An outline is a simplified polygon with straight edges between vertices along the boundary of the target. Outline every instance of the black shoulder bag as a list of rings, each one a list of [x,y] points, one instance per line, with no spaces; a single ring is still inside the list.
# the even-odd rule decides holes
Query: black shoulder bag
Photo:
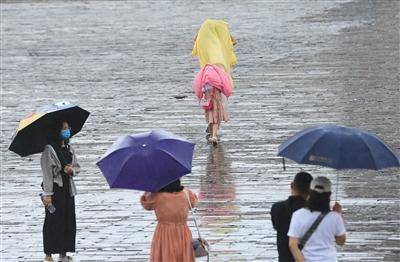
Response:
[[[306,231],[305,235],[301,238],[300,242],[298,245],[299,249],[301,250],[303,249],[307,242],[318,227],[321,222],[323,219],[329,212],[322,212],[313,223],[310,228]]]

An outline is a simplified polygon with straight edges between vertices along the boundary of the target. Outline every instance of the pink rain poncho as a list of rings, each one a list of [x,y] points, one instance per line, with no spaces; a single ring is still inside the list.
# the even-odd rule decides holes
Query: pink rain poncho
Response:
[[[201,100],[203,96],[203,88],[205,85],[209,85],[219,90],[228,98],[232,93],[232,85],[228,74],[222,69],[218,67],[211,64],[206,64],[200,71],[197,75],[194,80],[194,91],[199,100]]]

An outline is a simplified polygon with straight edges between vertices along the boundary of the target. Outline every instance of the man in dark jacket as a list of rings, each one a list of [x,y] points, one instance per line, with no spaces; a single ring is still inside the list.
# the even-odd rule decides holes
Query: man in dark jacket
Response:
[[[308,196],[309,189],[310,183],[313,178],[309,173],[305,172],[299,172],[295,177],[291,185],[291,196],[287,200],[278,202],[272,205],[271,212],[271,218],[274,229],[277,231],[277,244],[279,256],[279,262],[288,262],[295,261],[289,249],[288,244],[288,237],[287,235],[292,215],[295,211],[303,207]]]

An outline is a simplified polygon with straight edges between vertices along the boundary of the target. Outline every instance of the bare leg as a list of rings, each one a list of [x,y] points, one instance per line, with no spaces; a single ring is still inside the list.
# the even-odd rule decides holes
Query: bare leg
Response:
[[[219,124],[212,124],[212,133],[211,133],[213,138],[216,138],[217,137],[217,133],[219,128]]]
[[[213,144],[214,146],[217,145],[217,133],[219,126],[219,124],[212,124],[211,135],[211,139],[210,137],[209,142]]]

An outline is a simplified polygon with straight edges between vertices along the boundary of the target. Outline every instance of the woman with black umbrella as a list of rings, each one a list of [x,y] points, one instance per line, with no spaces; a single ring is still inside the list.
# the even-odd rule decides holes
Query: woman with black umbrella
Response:
[[[71,136],[71,129],[67,121],[57,121],[53,127],[46,146],[42,154],[41,161],[41,166],[43,174],[43,203],[46,207],[43,231],[44,251],[46,255],[44,261],[54,261],[51,254],[59,254],[59,261],[72,261],[71,257],[67,256],[67,252],[75,252],[76,224],[74,195],[76,195],[76,188],[73,178],[79,171],[79,165],[74,150],[69,144],[69,140]],[[50,208],[55,207],[55,211]]]

